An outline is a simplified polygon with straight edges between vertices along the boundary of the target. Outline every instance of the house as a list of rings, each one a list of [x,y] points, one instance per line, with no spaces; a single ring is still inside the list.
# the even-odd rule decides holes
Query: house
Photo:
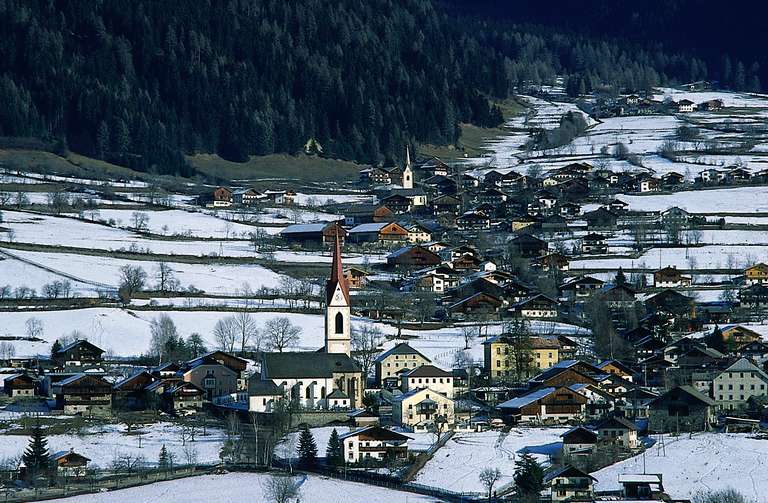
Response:
[[[111,412],[112,398],[112,385],[99,376],[81,373],[67,378],[52,385],[52,393],[56,400],[56,407],[63,410],[65,414],[73,415],[78,414],[91,416],[100,415],[107,415]]]
[[[298,224],[290,225],[279,232],[281,238],[290,243],[306,244],[311,243],[334,243],[338,237],[343,244],[348,232],[337,222],[327,222],[307,224]]]
[[[430,364],[425,364],[413,369],[408,369],[401,373],[402,391],[405,392],[415,389],[427,388],[440,393],[448,398],[452,399],[454,395],[453,374]]]
[[[410,212],[412,205],[411,200],[405,196],[400,194],[392,194],[388,196],[381,199],[379,203],[390,209],[394,213],[399,214],[406,213]]]
[[[344,272],[344,277],[350,289],[360,289],[365,288],[367,283],[366,279],[369,274],[368,272],[362,269],[355,267],[347,267]]]
[[[390,349],[378,355],[374,363],[375,369],[375,378],[378,386],[384,386],[385,382],[389,381],[391,383],[398,384],[399,372],[404,369],[415,369],[424,365],[430,364],[431,360],[415,349],[406,343],[399,343]]]
[[[631,450],[638,448],[639,444],[638,437],[638,428],[633,422],[621,417],[610,417],[597,424],[596,428],[600,442],[616,445]]]
[[[78,339],[63,347],[52,354],[52,360],[61,367],[81,367],[99,365],[102,361],[103,350],[86,340]]]
[[[733,347],[739,347],[748,343],[760,341],[762,340],[762,336],[758,333],[740,325],[727,325],[720,328],[722,337],[726,344]]]
[[[578,426],[569,430],[561,436],[563,444],[563,457],[566,462],[571,459],[588,458],[595,453],[598,439],[597,433],[582,426]]]
[[[545,387],[502,403],[497,408],[509,423],[524,422],[555,422],[575,419],[583,415],[587,401],[586,397],[563,386],[561,387]]]
[[[457,228],[462,231],[473,230],[486,230],[491,228],[491,220],[486,214],[481,211],[476,211],[472,210],[464,213],[456,219]]]
[[[635,185],[636,190],[641,193],[655,192],[660,190],[660,184],[659,180],[649,175],[642,175],[636,180]]]
[[[699,106],[699,109],[706,111],[718,111],[724,107],[724,103],[722,99],[713,99],[702,102]]]
[[[687,211],[675,206],[667,209],[661,212],[661,223],[667,228],[676,228],[680,229],[688,227],[691,217]]]
[[[202,410],[207,391],[193,383],[180,381],[171,383],[162,390],[161,397],[161,409],[168,413],[175,414],[184,414],[193,413]]]
[[[388,185],[392,183],[392,179],[389,172],[382,168],[374,167],[375,168],[364,169],[359,172],[359,178],[361,183],[373,185]]]
[[[380,416],[377,414],[367,409],[359,409],[353,411],[349,413],[349,417],[353,420],[354,426],[360,428],[374,425],[378,426],[380,422]]]
[[[550,492],[550,499],[553,503],[577,501],[592,501],[594,496],[593,483],[597,481],[594,477],[570,465],[546,472],[543,480],[544,486],[548,488]]]
[[[259,376],[253,376],[248,382],[248,408],[249,412],[257,412],[266,413],[273,412],[274,408],[278,401],[282,399],[284,395],[283,390],[276,386],[273,381],[267,380],[261,380]]]
[[[523,258],[532,258],[547,254],[548,246],[547,242],[529,234],[525,233],[516,237],[509,242],[509,249],[511,253],[514,253]]]
[[[351,408],[351,400],[349,396],[345,393],[339,389],[334,389],[331,393],[327,395],[325,399],[324,408],[328,410],[346,410]]]
[[[236,204],[247,206],[251,206],[266,198],[266,196],[260,192],[252,188],[243,189],[237,190],[232,193],[233,201]]]
[[[465,298],[461,299],[457,302],[448,306],[447,311],[453,317],[460,319],[465,319],[473,315],[488,315],[497,313],[503,304],[503,300],[495,296],[480,292]]]
[[[559,213],[561,217],[571,218],[579,216],[581,212],[581,205],[573,202],[565,202],[559,205]]]
[[[618,199],[613,199],[606,204],[607,209],[616,214],[621,214],[626,212],[629,208],[629,204],[625,202]]]
[[[77,453],[72,449],[66,451],[60,451],[50,455],[56,471],[57,476],[68,478],[80,478],[86,475],[87,466],[91,459]]]
[[[369,223],[357,225],[348,231],[348,237],[351,242],[356,243],[377,242],[382,243],[403,242],[409,240],[409,231],[397,223],[393,222],[383,222],[379,223]]]
[[[653,272],[653,284],[654,288],[673,288],[688,287],[691,285],[692,279],[690,275],[684,275],[678,270],[676,266],[668,266]]]
[[[759,263],[749,267],[745,269],[744,273],[747,285],[762,284],[768,284],[768,265],[764,263]]]
[[[688,113],[696,111],[696,104],[688,99],[683,99],[676,103],[676,108],[678,113]]]
[[[238,383],[239,373],[220,363],[210,356],[204,355],[203,357],[190,361],[181,376],[184,382],[188,382],[205,391],[205,399],[211,401],[215,397],[219,397],[235,393],[239,390]]]
[[[608,360],[598,364],[597,367],[601,370],[610,374],[615,375],[629,382],[634,382],[634,378],[636,374],[634,370],[617,360]]]
[[[34,378],[28,374],[24,373],[14,374],[3,379],[4,385],[4,390],[7,395],[12,398],[25,397],[32,397],[37,394],[38,384]]]
[[[606,237],[600,234],[595,233],[591,233],[586,235],[582,238],[581,251],[584,254],[607,254],[608,248]]]
[[[155,377],[147,371],[139,371],[130,376],[115,383],[113,387],[113,406],[115,409],[142,410],[146,408],[145,388],[155,381]]]
[[[588,298],[594,293],[600,290],[606,282],[599,279],[588,276],[578,276],[580,277],[573,278],[558,287],[561,295],[564,299],[569,301],[578,300],[582,300]]]
[[[764,308],[768,306],[768,285],[761,283],[756,283],[742,289],[738,293],[739,303],[742,308]]]
[[[232,205],[233,199],[233,194],[232,190],[226,187],[220,186],[213,190],[212,205],[214,207],[228,207]]]
[[[423,431],[432,428],[436,421],[448,425],[455,424],[454,402],[440,393],[426,388],[412,390],[394,397],[392,401],[392,418],[394,423],[399,426],[408,427]]]
[[[679,173],[675,172],[668,172],[661,176],[661,185],[667,188],[673,188],[681,186],[685,180],[685,176]]]
[[[441,215],[455,215],[459,213],[461,208],[461,200],[452,195],[441,195],[432,199],[431,205],[433,212],[436,216]]]
[[[344,463],[361,463],[369,460],[382,461],[392,459],[406,459],[408,454],[408,448],[407,444],[411,437],[375,425],[371,425],[339,436],[342,444]]]
[[[408,234],[407,238],[410,243],[426,243],[432,241],[432,231],[424,225],[417,222],[413,222],[409,223],[404,223],[400,226],[407,230]]]
[[[716,404],[712,399],[704,395],[689,385],[684,385],[673,388],[649,403],[649,430],[656,432],[687,431],[704,431],[714,421]]]
[[[625,501],[629,502],[648,501],[658,501],[669,500],[668,496],[664,493],[664,488],[662,484],[662,474],[627,474],[626,473],[618,475],[618,481],[622,488],[620,497],[624,499],[617,502]],[[669,503],[684,503],[684,501],[672,502]]]
[[[713,385],[713,395],[718,409],[724,411],[734,411],[743,412],[747,407],[747,401],[754,396],[763,396],[768,394],[768,374],[746,358],[742,357],[714,378]]]
[[[604,207],[601,207],[593,211],[588,212],[583,215],[583,219],[586,220],[589,229],[602,229],[609,230],[617,228],[618,215],[609,210]]]
[[[564,272],[569,270],[569,266],[570,262],[568,257],[560,253],[550,253],[543,256],[533,259],[531,265],[540,268],[543,272],[560,271]]]
[[[543,294],[539,294],[519,302],[509,308],[510,313],[523,318],[534,319],[554,319],[558,317],[558,309],[559,305],[558,301]]]
[[[442,263],[441,257],[437,254],[420,245],[409,245],[401,248],[391,253],[387,257],[387,264],[389,267],[410,268],[420,268],[432,266],[436,266]]]

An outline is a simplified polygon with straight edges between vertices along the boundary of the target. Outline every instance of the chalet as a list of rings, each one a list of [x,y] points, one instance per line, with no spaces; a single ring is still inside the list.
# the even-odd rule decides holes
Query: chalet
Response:
[[[364,169],[359,172],[360,183],[375,185],[388,185],[392,183],[392,179],[389,172],[383,168],[375,167],[374,168]]]
[[[548,247],[547,242],[528,234],[521,234],[509,242],[509,248],[511,253],[514,253],[523,258],[534,258],[546,254]]]
[[[390,209],[394,213],[399,214],[406,213],[410,212],[412,207],[412,203],[410,199],[403,195],[399,194],[392,194],[388,196],[381,199],[379,203]]]
[[[503,205],[507,200],[509,196],[505,193],[497,189],[490,188],[480,193],[477,197],[477,202],[484,204],[499,205]]]
[[[390,208],[397,213],[400,213],[413,210],[417,208],[426,206],[427,202],[427,196],[424,190],[412,188],[396,188],[385,192],[378,192],[382,197],[380,202]],[[408,209],[403,211],[398,211],[403,209],[403,200],[399,198],[406,198]],[[390,205],[390,201],[397,201],[393,203],[399,208],[395,208]],[[389,198],[397,198],[391,200]]]
[[[589,458],[596,452],[596,447],[598,439],[597,433],[582,426],[578,426],[569,430],[565,433],[561,435],[563,446],[562,454],[565,460]]]
[[[569,264],[570,262],[568,257],[559,253],[549,253],[549,254],[533,259],[531,265],[540,269],[545,272],[556,271],[560,271],[564,272],[569,270]]]
[[[161,395],[161,407],[165,412],[175,414],[187,414],[196,412],[202,410],[204,401],[208,392],[191,382],[175,382],[164,389]]]
[[[734,167],[726,171],[725,176],[725,182],[731,184],[746,183],[750,181],[752,177],[751,172],[747,169],[740,167]]]
[[[417,222],[412,222],[408,223],[401,223],[400,226],[407,230],[408,234],[407,238],[410,243],[424,243],[432,241],[432,230],[425,225]]]
[[[431,364],[431,360],[415,349],[406,343],[399,343],[390,349],[380,354],[375,361],[375,377],[377,385],[383,386],[387,380],[391,384],[396,384],[399,378],[398,373],[404,369],[415,369],[424,365]]]
[[[377,223],[361,224],[352,228],[348,232],[348,237],[350,241],[356,243],[377,242],[382,243],[403,242],[409,240],[409,231],[393,221],[388,223]]]
[[[660,184],[659,180],[649,175],[643,175],[638,178],[635,183],[635,190],[641,193],[655,192],[660,190]]]
[[[539,227],[543,232],[548,233],[564,233],[568,231],[568,223],[566,219],[562,216],[556,214],[544,217],[539,223]]]
[[[340,435],[342,446],[344,461],[349,464],[362,463],[370,460],[381,461],[393,459],[406,459],[408,454],[407,442],[412,438],[379,426],[373,425]]]
[[[759,263],[746,268],[744,274],[746,281],[747,285],[762,284],[768,284],[768,265],[764,263]]]
[[[741,307],[750,308],[763,308],[768,307],[768,285],[761,283],[757,283],[740,290],[738,293],[739,302]]]
[[[344,277],[350,289],[361,289],[366,287],[367,281],[368,272],[362,269],[355,267],[347,267],[344,272]]]
[[[456,194],[458,190],[456,182],[450,178],[442,175],[436,175],[426,179],[421,182],[425,189],[434,194]]]
[[[603,371],[617,376],[629,382],[633,382],[635,379],[636,372],[628,366],[617,360],[608,360],[598,364],[596,367]]]
[[[714,168],[710,168],[702,171],[697,175],[697,181],[700,181],[705,184],[718,184],[725,180],[725,171]]]
[[[686,431],[705,431],[712,422],[715,416],[715,402],[690,386],[678,386],[663,394],[649,404],[649,429],[655,432]]]
[[[65,368],[70,367],[82,367],[95,365],[99,365],[102,361],[102,355],[104,351],[86,340],[75,340],[75,341],[63,347],[52,354],[52,360],[58,365]]]
[[[371,426],[378,426],[380,422],[380,416],[377,414],[367,409],[363,409],[361,410],[355,410],[349,413],[349,417],[353,422],[355,427],[359,428]]]
[[[451,215],[455,215],[459,213],[461,208],[461,202],[457,197],[450,195],[442,195],[433,199],[431,204],[434,215],[443,215],[447,214]]]
[[[426,388],[412,390],[394,397],[392,401],[392,418],[394,423],[399,426],[410,427],[417,431],[432,430],[436,420],[449,426],[455,424],[454,402],[440,393]]]
[[[682,99],[674,105],[678,113],[688,113],[696,111],[696,104],[688,99]]]
[[[480,186],[480,179],[477,177],[469,173],[464,173],[461,177],[461,185],[463,189],[470,190],[475,189]]]
[[[146,408],[145,390],[147,386],[154,382],[155,378],[148,371],[139,371],[130,376],[115,383],[113,387],[113,405],[114,409],[142,410]]]
[[[316,243],[322,244],[329,243],[334,243],[338,236],[343,244],[348,233],[338,222],[328,222],[305,224],[299,224],[289,225],[280,232],[280,237],[290,243],[297,243],[301,244]]]
[[[713,385],[713,394],[718,409],[722,411],[738,411],[743,412],[747,407],[747,401],[753,396],[763,396],[768,394],[768,374],[746,358],[742,357],[714,378]]]
[[[450,267],[446,266],[440,266],[435,268],[425,271],[405,284],[406,289],[419,292],[428,292],[441,294],[445,293],[448,289],[453,288],[458,285],[458,276],[456,271]]]
[[[413,268],[420,268],[439,265],[442,261],[441,257],[437,254],[419,245],[411,245],[399,249],[391,253],[387,257],[387,265],[390,267]]]
[[[491,228],[491,220],[486,214],[480,211],[467,211],[456,219],[457,228],[462,231],[473,230],[486,230]]]
[[[241,189],[237,190],[232,193],[233,202],[240,205],[247,206],[251,206],[266,198],[266,196],[260,192],[252,188],[245,189]]]
[[[614,285],[601,291],[599,295],[601,299],[605,300],[610,308],[615,309],[633,307],[637,300],[635,291],[626,285],[623,284],[619,285]]]
[[[460,319],[469,317],[475,315],[488,315],[497,313],[503,304],[503,300],[497,297],[483,293],[478,293],[460,300],[451,305],[447,309],[448,313],[453,317]]]
[[[452,399],[454,395],[453,386],[453,374],[430,364],[424,364],[414,369],[408,369],[400,374],[402,391],[405,392],[416,389],[427,388],[440,393],[448,398]]]
[[[606,254],[608,250],[607,239],[605,236],[595,233],[590,233],[582,238],[581,251],[584,254]]]
[[[387,207],[383,205],[375,205],[369,204],[365,205],[357,204],[348,207],[344,207],[340,212],[345,215],[344,224],[351,227],[364,223],[387,222],[395,220],[395,214]]]
[[[422,178],[428,178],[434,176],[447,176],[450,170],[448,165],[438,158],[433,156],[432,158],[419,165],[416,166],[416,169]]]
[[[583,215],[584,220],[586,220],[589,229],[615,229],[617,224],[618,216],[611,211],[603,207],[601,207],[593,211],[588,212]]]
[[[558,206],[560,216],[568,218],[571,218],[579,216],[581,212],[581,205],[571,202],[565,202]]]
[[[57,476],[68,478],[81,478],[86,476],[88,463],[91,459],[77,453],[72,450],[56,452],[50,456],[55,468]]]
[[[607,209],[615,214],[619,214],[624,213],[629,209],[629,204],[625,202],[618,199],[613,199],[604,205]]]
[[[38,390],[38,383],[33,377],[25,373],[11,375],[3,379],[4,387],[4,391],[8,396],[13,398],[24,397],[32,397],[36,395]]]
[[[212,207],[228,207],[232,205],[233,199],[233,191],[226,187],[221,186],[214,189],[212,197]]]
[[[550,501],[554,503],[578,501],[592,501],[594,494],[593,485],[597,480],[589,474],[570,465],[567,465],[556,469],[548,471],[545,475],[543,481],[545,486],[550,492]]]
[[[618,396],[617,409],[622,411],[627,418],[636,419],[646,419],[649,415],[649,404],[659,396],[659,395],[645,388],[636,387],[631,390]]]
[[[664,313],[679,317],[688,317],[691,319],[695,319],[695,300],[674,290],[667,289],[659,293],[653,295],[645,300],[646,309],[650,312],[657,313]]]
[[[219,397],[232,394],[237,392],[239,388],[238,383],[239,373],[220,363],[214,358],[208,355],[203,356],[188,363],[181,376],[184,382],[188,382],[205,391],[205,399],[210,401],[215,397]]]
[[[519,317],[533,319],[555,319],[558,315],[558,309],[559,303],[555,300],[543,294],[538,295],[522,301],[510,307],[509,311],[513,314]]]
[[[618,476],[618,481],[622,488],[620,495],[621,499],[617,499],[618,502],[624,501],[628,502],[649,501],[649,500],[656,501],[669,500],[668,496],[664,493],[664,488],[662,484],[662,474],[627,474],[625,473]],[[670,503],[687,503],[688,500],[679,500],[678,502],[670,501]]]
[[[755,341],[743,345],[737,349],[736,354],[739,356],[745,357],[762,365],[768,360],[768,344],[761,341]]]
[[[554,422],[574,420],[582,416],[584,411],[587,400],[584,396],[565,387],[545,387],[499,404],[497,408],[509,423],[526,422]]]
[[[722,339],[729,345],[739,347],[752,342],[762,341],[762,336],[758,333],[740,325],[728,325],[721,327]]]
[[[613,444],[624,448],[633,450],[639,447],[638,436],[638,428],[634,423],[626,419],[619,417],[610,417],[597,424],[596,428],[600,442]]]
[[[687,227],[691,219],[690,215],[687,211],[675,206],[661,212],[661,222],[667,227],[673,227],[682,228]]]
[[[604,286],[604,281],[588,276],[582,276],[574,278],[559,286],[560,294],[567,300],[576,300],[588,298],[594,293],[600,290]]]
[[[509,219],[508,224],[509,229],[515,232],[522,230],[531,226],[537,223],[537,219],[529,215],[522,215],[520,216],[516,216]]]
[[[668,172],[661,176],[661,185],[666,188],[674,188],[683,185],[685,180],[685,176],[679,173],[675,172]]]
[[[82,373],[71,376],[52,385],[52,392],[56,400],[56,407],[63,410],[65,414],[73,415],[78,414],[92,416],[109,414],[111,409],[112,385],[100,377]]]
[[[654,288],[671,288],[688,287],[691,285],[692,279],[690,275],[684,275],[678,270],[676,266],[668,266],[653,273],[653,284]]]
[[[722,99],[714,99],[708,100],[703,102],[699,104],[699,109],[706,111],[717,111],[723,108],[724,104]]]

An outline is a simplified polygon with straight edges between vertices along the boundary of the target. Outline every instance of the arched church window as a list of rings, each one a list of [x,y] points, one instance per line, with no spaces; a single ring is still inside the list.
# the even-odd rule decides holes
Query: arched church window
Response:
[[[344,331],[344,321],[342,313],[337,313],[335,317],[335,333],[338,334],[342,334]]]

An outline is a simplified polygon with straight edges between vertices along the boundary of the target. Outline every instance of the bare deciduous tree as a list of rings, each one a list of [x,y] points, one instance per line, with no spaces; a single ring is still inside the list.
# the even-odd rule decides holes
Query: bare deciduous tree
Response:
[[[30,338],[35,338],[37,339],[42,338],[44,331],[44,327],[43,323],[41,319],[34,317],[30,317],[25,322],[25,334]]]
[[[370,323],[367,323],[353,327],[351,338],[352,357],[360,364],[363,372],[363,376],[368,376],[372,368],[377,356],[380,351],[379,346],[383,339],[384,335],[380,328]]]
[[[234,318],[233,316],[228,316],[219,320],[218,320],[214,328],[214,336],[217,346],[222,350],[228,352],[233,352],[237,339],[238,333]]]
[[[493,494],[493,488],[497,482],[501,479],[502,475],[498,468],[492,468],[488,467],[483,469],[480,473],[478,477],[481,483],[486,490],[488,497],[488,501],[490,502],[492,498]]]
[[[270,349],[274,351],[282,352],[288,347],[296,344],[300,341],[301,328],[292,324],[290,320],[286,317],[276,317],[266,321],[263,331],[265,342]]]
[[[128,296],[130,298],[137,292],[141,291],[145,287],[147,275],[143,268],[139,266],[125,265],[120,268],[120,289],[124,291]]]
[[[144,231],[148,230],[149,217],[146,213],[142,212],[132,212],[131,217],[131,221],[133,229],[137,231]]]
[[[155,278],[157,282],[157,289],[162,292],[174,291],[178,290],[179,282],[176,278],[173,270],[166,262],[162,261],[157,264],[155,272]]]
[[[267,480],[264,490],[270,501],[277,503],[288,503],[299,498],[300,494],[300,486],[294,477],[285,475],[272,475]]]

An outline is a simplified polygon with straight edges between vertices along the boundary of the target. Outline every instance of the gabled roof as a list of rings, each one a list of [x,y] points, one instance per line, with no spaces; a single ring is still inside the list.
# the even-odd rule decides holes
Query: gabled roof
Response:
[[[336,389],[326,396],[327,399],[349,399],[349,396],[345,393],[339,389]]]
[[[96,346],[88,341],[83,339],[78,339],[63,347],[53,354],[62,354],[78,346],[83,346],[88,347],[93,350],[99,353],[103,353],[105,351],[100,348]]]
[[[496,407],[499,409],[517,409],[531,404],[548,396],[554,392],[557,388],[553,387],[545,387],[519,397],[503,402]]]
[[[433,365],[422,365],[410,371],[407,375],[407,377],[452,377],[452,373],[448,372],[437,367]]]
[[[656,399],[649,403],[651,406],[666,399],[667,396],[673,393],[681,392],[690,398],[709,406],[714,406],[715,402],[714,400],[701,393],[692,386],[688,385],[683,385],[672,389],[663,394]]]
[[[364,434],[378,440],[410,440],[410,437],[377,425],[371,425],[363,428],[339,435],[339,439],[344,439],[357,436]]]
[[[768,375],[761,369],[745,357],[740,358],[730,366],[726,368],[724,372],[754,372],[758,374],[762,379],[768,382]]]
[[[283,394],[283,390],[270,380],[260,380],[262,379],[252,377],[248,383],[248,392],[249,396],[279,396]]]
[[[587,473],[580,470],[570,465],[567,465],[555,470],[547,472],[544,477],[544,482],[546,483],[551,481],[556,478],[561,477],[584,478],[591,478],[594,482],[598,480]]]
[[[284,352],[280,353],[263,353],[262,379],[305,378],[331,378],[334,372],[361,372],[358,364],[348,356],[344,354],[317,352]]]
[[[597,443],[597,433],[582,426],[577,426],[560,435],[564,442],[581,444],[592,443]]]
[[[626,429],[632,431],[637,431],[638,429],[636,425],[632,422],[622,417],[610,417],[600,422],[595,428],[599,430],[604,429]]]
[[[375,361],[379,362],[392,355],[404,355],[413,354],[418,355],[428,361],[432,361],[407,343],[398,343],[393,347],[378,356]]]

